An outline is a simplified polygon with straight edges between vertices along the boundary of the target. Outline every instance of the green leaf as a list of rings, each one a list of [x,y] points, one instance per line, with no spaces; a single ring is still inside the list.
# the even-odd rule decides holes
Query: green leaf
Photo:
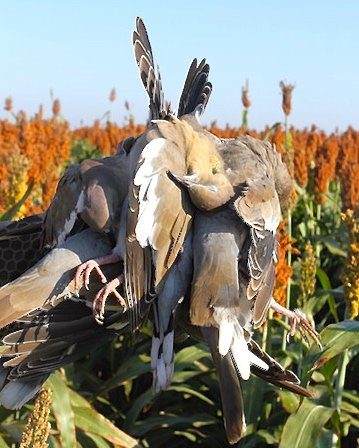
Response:
[[[319,267],[317,267],[316,272],[316,274],[320,282],[323,289],[329,292],[332,288],[330,280],[328,276],[324,270]],[[336,304],[334,298],[332,294],[329,293],[324,295],[328,303],[329,308],[331,313],[337,323],[339,319],[336,308]]]
[[[83,446],[87,448],[111,448],[111,445],[110,445],[101,437],[95,434],[93,434],[89,432],[85,433],[79,430],[79,434],[78,438]]]
[[[49,439],[48,437],[47,443],[49,444],[49,448],[61,448],[60,442],[55,438],[55,436],[50,434]]]
[[[1,435],[0,437],[0,448],[9,448],[9,446],[5,441]]]
[[[88,401],[86,399],[76,392],[70,389],[70,396],[71,402],[73,407],[91,407],[91,403]]]
[[[168,390],[172,390],[178,392],[191,395],[196,397],[210,405],[214,405],[214,402],[204,395],[198,391],[190,387],[182,386],[177,386],[173,385],[175,386],[170,386]]]
[[[286,412],[290,413],[291,414],[297,411],[298,407],[299,407],[300,401],[299,396],[289,391],[281,390],[280,390],[276,393],[278,393],[281,403]]]
[[[51,375],[47,383],[52,391],[52,407],[58,429],[60,434],[61,444],[62,448],[72,448],[76,446],[76,437],[74,415],[70,397],[70,389],[67,385],[65,376],[60,370]]]
[[[320,282],[323,289],[327,289],[328,290],[332,288],[329,278],[325,271],[319,267],[317,267],[316,272],[316,274]]]
[[[89,434],[89,433],[97,435],[121,448],[128,448],[141,447],[136,439],[133,438],[118,428],[109,420],[99,413],[93,408],[74,408],[76,426],[82,429],[85,433]]]
[[[359,410],[358,406],[352,404],[348,402],[343,400],[341,404],[340,409],[347,412],[348,413],[357,415],[359,414]]]
[[[334,433],[335,432],[324,429],[323,429],[318,439],[316,444],[316,448],[325,448],[332,447]]]
[[[207,347],[203,344],[198,344],[191,346],[187,347],[178,352],[175,357],[175,368],[177,372],[187,369],[191,366],[193,369],[193,363],[205,357],[210,359],[210,355]]]
[[[321,333],[321,340],[323,347],[323,351],[316,357],[313,369],[319,368],[328,361],[342,352],[355,346],[359,345],[359,321],[346,320],[344,321],[329,325]]]
[[[147,433],[152,430],[157,430],[160,428],[170,427],[173,429],[178,427],[183,428],[188,428],[188,425],[198,428],[216,423],[216,422],[212,416],[208,414],[195,414],[190,416],[186,416],[170,415],[164,415],[146,418],[146,420],[142,421],[136,423],[134,427],[134,434],[138,437],[143,437]]]
[[[282,124],[281,122],[275,122],[271,127],[266,133],[263,138],[263,141],[267,141],[274,132],[275,132],[276,128]]]
[[[124,425],[125,430],[129,430],[137,419],[142,410],[144,406],[151,402],[154,398],[154,394],[151,387],[150,388],[134,400],[130,409],[126,413],[126,419]]]
[[[195,371],[191,370],[190,371],[186,370],[180,371],[176,371],[177,367],[175,364],[175,372],[172,379],[172,383],[185,383],[192,378],[193,378],[201,374],[203,372],[199,371]]]
[[[345,258],[347,257],[347,253],[338,243],[332,236],[325,235],[327,236],[321,236],[319,239],[326,247],[331,254],[336,256],[340,256]]]
[[[357,391],[343,391],[343,397],[346,398],[357,405],[359,408],[359,395]]]
[[[120,367],[114,375],[107,381],[103,384],[98,393],[98,395],[105,393],[116,387],[117,387],[128,381],[132,380],[138,377],[143,374],[151,371],[150,358],[146,356],[138,355],[133,356],[126,361],[122,363]]]
[[[257,431],[257,435],[264,439],[267,445],[274,445],[278,446],[278,440],[273,434],[269,433],[269,431],[261,429],[262,430]]]
[[[291,448],[314,447],[316,446],[316,442],[320,435],[323,427],[330,418],[334,411],[334,409],[322,406],[318,406],[305,398],[296,413],[291,415],[284,426],[279,448]]]
[[[244,386],[243,389],[244,406],[247,424],[253,423],[256,427],[260,416],[263,410],[263,397],[266,385],[264,381],[258,378],[251,376]],[[254,396],[257,399],[253,399]]]

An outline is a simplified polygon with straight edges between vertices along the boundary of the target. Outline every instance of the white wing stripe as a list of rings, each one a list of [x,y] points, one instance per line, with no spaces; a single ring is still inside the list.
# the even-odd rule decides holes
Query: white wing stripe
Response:
[[[134,179],[134,185],[139,186],[139,210],[138,221],[135,229],[136,237],[140,245],[144,248],[150,244],[155,226],[155,214],[160,198],[156,193],[156,188],[161,174],[165,171],[165,167],[155,170],[156,164],[158,164],[158,160],[161,156],[161,153],[166,144],[166,139],[162,138],[157,138],[148,143],[143,150],[139,163],[142,163],[137,172]]]

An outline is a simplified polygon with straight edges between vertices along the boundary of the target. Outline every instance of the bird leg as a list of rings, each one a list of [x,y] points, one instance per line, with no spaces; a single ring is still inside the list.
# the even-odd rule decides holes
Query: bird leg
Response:
[[[75,276],[75,286],[77,291],[80,287],[81,283],[81,278],[83,278],[84,285],[87,290],[89,289],[89,283],[90,275],[93,270],[98,274],[102,283],[106,284],[96,295],[93,301],[93,314],[97,323],[103,324],[105,306],[107,298],[110,294],[113,294],[122,307],[126,307],[125,299],[117,292],[116,287],[123,283],[123,276],[122,274],[114,279],[107,283],[107,279],[99,266],[117,262],[121,260],[121,257],[115,253],[108,254],[109,255],[92,259],[85,262],[78,267]]]
[[[101,325],[103,324],[105,307],[106,302],[107,298],[110,294],[113,294],[122,307],[126,309],[126,302],[122,295],[117,292],[116,287],[123,284],[124,278],[123,273],[117,277],[109,282],[98,292],[93,301],[93,314],[95,319],[97,323]]]
[[[100,266],[117,262],[121,260],[120,256],[115,253],[108,254],[110,255],[95,258],[87,261],[83,263],[77,268],[75,276],[75,286],[76,290],[80,289],[81,282],[80,281],[83,276],[84,287],[88,290],[89,284],[89,279],[91,273],[94,269],[99,276],[102,283],[106,283],[107,281],[106,277],[101,270]]]
[[[297,309],[293,311],[286,308],[282,306],[278,303],[272,298],[270,306],[273,310],[289,318],[290,322],[290,330],[287,337],[289,339],[290,336],[294,336],[296,329],[298,330],[305,341],[309,344],[308,337],[309,335],[319,347],[322,348],[319,338],[320,338],[319,334],[316,331],[310,324],[307,320],[305,314],[301,310]]]

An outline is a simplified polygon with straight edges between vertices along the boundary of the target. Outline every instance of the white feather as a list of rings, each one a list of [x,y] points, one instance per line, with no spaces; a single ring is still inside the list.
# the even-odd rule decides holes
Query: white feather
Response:
[[[219,353],[223,356],[225,356],[228,352],[233,340],[234,330],[234,326],[233,322],[227,320],[223,320],[220,324],[219,329],[219,340],[218,347]]]
[[[156,392],[158,392],[166,389],[167,383],[167,378],[165,365],[162,354],[161,357],[157,360],[156,373],[156,380],[155,382]]]
[[[155,336],[152,337],[151,354],[151,367],[152,369],[156,369],[158,357],[158,354],[161,343],[159,338]]]
[[[153,140],[144,147],[140,160],[141,164],[134,178],[134,185],[139,186],[139,213],[138,220],[135,231],[137,239],[142,247],[146,247],[150,244],[155,224],[155,213],[160,199],[157,195],[157,187],[159,179],[164,170],[162,165],[160,169],[156,169],[156,163],[161,155],[161,152],[166,144],[166,139],[162,138],[158,138]]]
[[[75,223],[77,217],[77,213],[74,209],[70,214],[69,218],[66,220],[65,221],[63,229],[59,235],[58,238],[58,244],[59,244],[63,243],[71,231]]]
[[[85,198],[84,193],[85,192],[81,191],[77,202],[74,210],[72,210],[69,217],[65,221],[63,229],[60,233],[58,237],[58,244],[62,244],[70,233],[73,228],[74,225],[77,218],[77,215],[83,211]]]
[[[242,328],[239,324],[235,326],[235,332],[231,346],[231,352],[233,356],[236,365],[239,373],[243,380],[248,380],[250,375],[250,357],[248,348],[247,343],[244,337],[244,333]]]
[[[218,348],[219,352],[223,357],[227,354],[233,340],[235,322],[237,321],[236,317],[231,310],[224,307],[214,307],[213,317],[218,325],[219,329],[219,337]]]
[[[262,369],[267,371],[269,368],[269,366],[263,361],[250,351],[249,352],[249,359],[250,365],[254,365]]]

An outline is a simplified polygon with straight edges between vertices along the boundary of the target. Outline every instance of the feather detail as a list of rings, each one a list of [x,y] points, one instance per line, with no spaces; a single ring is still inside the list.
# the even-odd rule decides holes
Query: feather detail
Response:
[[[230,308],[223,307],[219,307],[215,306],[213,312],[213,318],[219,329],[219,337],[218,348],[220,355],[225,356],[228,352],[228,351],[232,344],[235,331],[235,327],[237,320],[235,315]]]
[[[189,69],[187,75],[181,96],[178,109],[178,116],[180,117],[187,114],[197,113],[202,115],[206,107],[212,91],[212,84],[208,81],[209,71],[211,69],[204,58],[197,66],[197,59],[194,59],[191,64]]]
[[[151,119],[161,118],[167,115],[164,105],[164,97],[162,89],[162,82],[158,67],[155,68],[152,50],[145,26],[141,18],[137,17],[136,22],[136,29],[133,33],[133,42],[136,62],[140,70],[140,77],[150,100],[150,111]]]
[[[241,326],[237,323],[235,327],[235,332],[232,343],[230,348],[233,359],[234,362],[242,379],[244,380],[248,380],[250,375],[250,358],[247,343],[245,339],[243,330]]]
[[[142,153],[139,163],[139,168],[136,173],[133,183],[139,187],[138,199],[139,203],[139,208],[138,219],[136,227],[136,237],[142,248],[147,246],[153,244],[151,236],[156,223],[156,208],[158,207],[160,198],[157,195],[157,190],[161,169],[158,165],[158,160],[166,143],[165,138],[158,138],[147,144]]]

